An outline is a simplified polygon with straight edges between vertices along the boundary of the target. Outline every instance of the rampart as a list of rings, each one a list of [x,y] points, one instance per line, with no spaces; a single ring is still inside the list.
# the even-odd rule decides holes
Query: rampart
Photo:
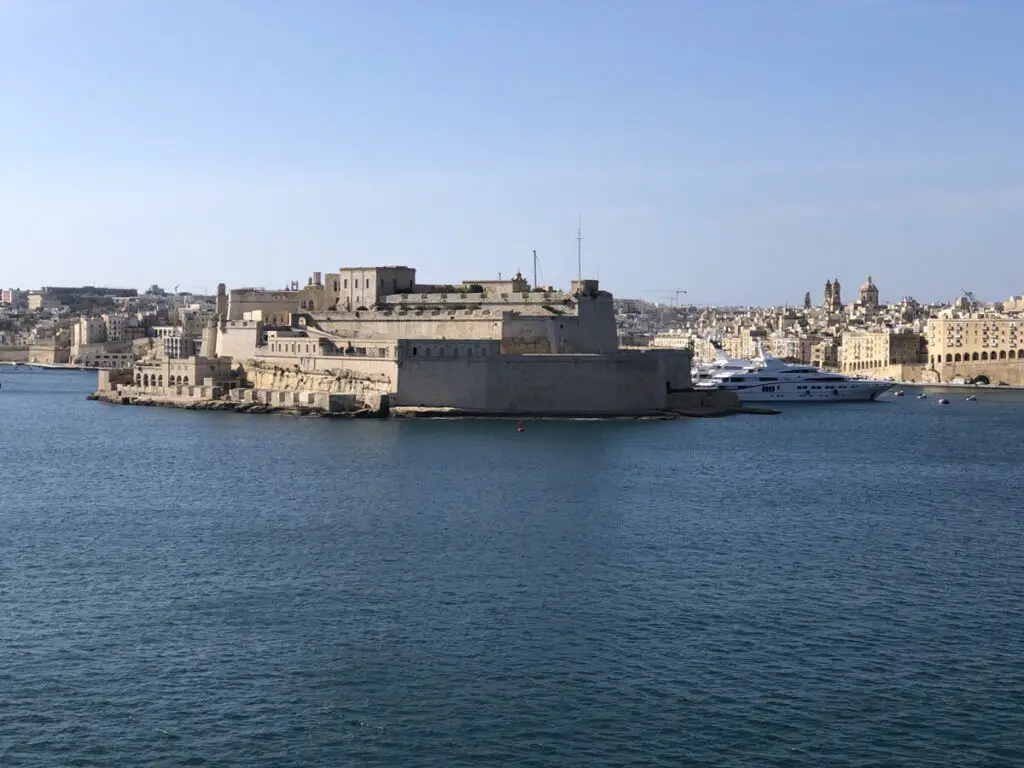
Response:
[[[690,387],[690,354],[686,350],[667,352],[624,352],[600,355],[526,355],[485,358],[449,358],[403,355],[399,370],[397,391],[392,397],[392,406],[402,408],[448,408],[470,413],[546,416],[585,416],[592,417],[653,414],[667,408],[670,393]]]
[[[29,350],[28,346],[0,346],[0,362],[29,362]]]

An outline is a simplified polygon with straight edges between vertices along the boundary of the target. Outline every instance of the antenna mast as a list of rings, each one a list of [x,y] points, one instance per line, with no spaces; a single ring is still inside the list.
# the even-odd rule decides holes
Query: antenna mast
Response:
[[[537,252],[535,248],[533,251],[533,288],[536,289],[537,287]]]
[[[582,244],[581,221],[581,216],[578,220],[577,243],[578,276],[578,289],[582,294]]]

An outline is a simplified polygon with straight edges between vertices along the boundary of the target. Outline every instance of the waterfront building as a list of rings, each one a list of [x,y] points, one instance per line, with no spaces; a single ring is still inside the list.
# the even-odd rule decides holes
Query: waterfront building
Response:
[[[843,333],[839,354],[840,370],[844,373],[867,373],[894,365],[913,365],[924,361],[925,340],[922,335],[911,331],[884,329],[879,330],[857,330]]]
[[[933,365],[946,365],[956,363],[979,363],[992,360],[1001,361],[1012,361],[1024,358],[1024,321],[1016,317],[987,314],[975,314],[967,317],[950,315],[936,317],[929,320],[927,335],[929,362]]]

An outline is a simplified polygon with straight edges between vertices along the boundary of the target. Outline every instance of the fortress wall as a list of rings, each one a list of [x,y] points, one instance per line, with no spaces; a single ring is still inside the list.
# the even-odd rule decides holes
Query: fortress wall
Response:
[[[1024,361],[977,361],[935,365],[929,363],[907,364],[897,364],[856,372],[860,375],[881,379],[892,378],[898,381],[935,384],[948,383],[955,377],[974,378],[985,375],[995,386],[1002,382],[1012,386],[1024,386]]]
[[[665,356],[640,353],[606,355],[525,355],[478,359],[405,358],[399,369],[397,391],[391,403],[398,406],[452,408],[482,412],[588,416],[642,414],[665,407],[668,388],[682,382],[680,368],[689,366],[688,356],[683,354],[680,361],[670,362]]]
[[[216,355],[220,357],[230,357],[236,360],[243,360],[253,357],[256,352],[257,345],[262,342],[263,327],[262,323],[254,321],[238,321],[226,323],[217,329],[216,340]]]
[[[396,314],[389,316],[376,312],[365,312],[359,317],[329,316],[316,319],[318,326],[325,332],[345,338],[392,340],[401,338],[420,339],[496,339],[501,337],[501,315],[461,315],[453,319],[447,314],[432,315],[429,311],[417,316],[412,311],[404,316]]]
[[[397,377],[397,363],[393,360],[385,360],[334,358],[305,358],[310,364],[306,367],[295,368],[295,358],[276,360],[269,358],[245,361],[246,380],[256,389],[289,392],[332,393],[350,395],[371,408],[379,408],[382,397],[394,391]],[[338,360],[339,367],[327,369],[318,367],[321,361]]]
[[[991,361],[964,362],[938,365],[923,364],[912,366],[904,366],[904,375],[898,378],[905,380],[927,381],[929,383],[947,383],[955,377],[974,378],[983,375],[996,385],[1002,382],[1012,386],[1024,386],[1024,361],[1017,360],[1011,361],[1005,360]]]
[[[28,362],[29,358],[29,350],[28,346],[0,346],[0,361],[7,362]]]

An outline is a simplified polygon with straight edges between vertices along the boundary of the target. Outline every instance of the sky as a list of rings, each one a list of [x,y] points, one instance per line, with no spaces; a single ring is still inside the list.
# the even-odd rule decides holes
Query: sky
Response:
[[[1024,3],[1012,0],[202,0],[0,0],[0,286],[90,284],[214,291],[214,285],[276,287],[345,266],[400,264],[417,267],[420,282],[452,282],[530,272],[536,248],[542,283],[565,287],[577,276],[577,224],[582,224],[583,273],[618,296],[671,300],[678,289],[694,304],[799,304],[808,289],[819,303],[825,279],[840,277],[846,298],[871,274],[884,301],[953,299],[963,288],[990,300],[1024,292],[1024,103],[1019,96],[1024,66]]]

